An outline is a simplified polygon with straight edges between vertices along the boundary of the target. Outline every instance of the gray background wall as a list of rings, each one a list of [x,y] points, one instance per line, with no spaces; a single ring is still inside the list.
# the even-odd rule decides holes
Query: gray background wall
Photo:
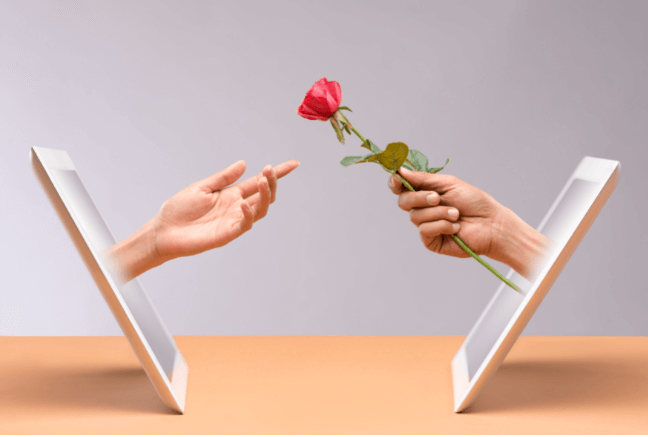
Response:
[[[353,108],[352,123],[379,145],[399,140],[425,152],[436,163],[452,158],[447,171],[483,189],[535,227],[581,158],[587,155],[622,161],[620,184],[525,331],[528,335],[648,335],[646,271],[648,239],[645,231],[648,143],[648,3],[639,1],[353,2],[134,2],[0,1],[0,335],[121,335],[118,327],[31,171],[28,156],[30,146],[66,149],[117,239],[125,238],[155,214],[163,201],[187,185],[244,158],[251,176],[267,164],[298,158],[302,166],[280,182],[277,199],[268,216],[232,244],[198,256],[175,260],[143,275],[140,279],[173,335],[323,334],[348,335],[466,335],[498,285],[497,279],[471,259],[446,258],[427,251],[386,185],[387,175],[374,166],[341,167],[340,158],[361,151],[354,140],[342,147],[329,125],[300,119],[294,112],[311,84],[323,76],[341,82],[345,104]]]

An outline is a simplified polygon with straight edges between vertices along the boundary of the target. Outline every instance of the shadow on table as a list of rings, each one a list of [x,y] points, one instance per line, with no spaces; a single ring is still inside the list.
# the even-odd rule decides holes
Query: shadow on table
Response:
[[[4,414],[35,409],[43,412],[68,412],[72,410],[89,413],[93,411],[102,412],[110,411],[133,412],[142,412],[168,414],[172,412],[162,402],[145,372],[142,368],[113,368],[89,370],[79,369],[42,368],[19,371],[17,375],[4,375],[0,389],[0,409]]]
[[[548,361],[544,362],[534,361],[514,361],[503,363],[493,377],[476,403],[464,412],[469,414],[504,410],[509,411],[548,409],[562,409],[567,406],[571,408],[578,406],[585,408],[607,406],[618,408],[623,404],[634,405],[645,405],[648,409],[648,383],[645,369],[646,363],[610,361]]]

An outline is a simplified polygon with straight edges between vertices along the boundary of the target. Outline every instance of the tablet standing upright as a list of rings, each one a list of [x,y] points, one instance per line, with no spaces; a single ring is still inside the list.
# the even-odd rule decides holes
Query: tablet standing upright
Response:
[[[188,367],[181,353],[146,293],[136,278],[120,286],[111,275],[101,256],[102,251],[116,243],[114,238],[82,182],[68,154],[64,151],[34,147],[30,154],[33,169],[41,184],[108,305],[163,402],[169,407],[179,413],[184,413],[188,378]]]
[[[502,283],[470,332],[452,361],[452,368],[455,412],[460,412],[475,402],[490,379],[498,368],[577,247],[616,186],[619,178],[620,166],[618,161],[586,157],[580,163],[558,196],[539,226],[537,230],[553,241],[553,247],[538,275],[532,283],[511,269],[507,277],[526,291],[521,295]]]

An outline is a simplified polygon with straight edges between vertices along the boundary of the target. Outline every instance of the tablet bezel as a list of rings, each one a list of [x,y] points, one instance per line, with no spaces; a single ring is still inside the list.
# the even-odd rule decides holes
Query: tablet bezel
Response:
[[[188,380],[188,366],[170,333],[169,333],[152,303],[139,283],[138,285],[163,329],[163,333],[175,348],[175,359],[172,371],[167,376],[127,305],[118,291],[117,286],[107,268],[101,260],[101,256],[87,242],[84,229],[69,204],[65,193],[50,174],[49,170],[72,170],[79,174],[66,151],[37,147],[33,147],[30,152],[32,167],[38,179],[91,275],[123,332],[160,397],[167,406],[180,414],[184,413]]]
[[[461,412],[475,402],[512,347],[579,244],[618,183],[620,168],[619,162],[600,158],[584,157],[563,188],[538,227],[538,231],[541,231],[575,179],[597,183],[598,193],[583,218],[570,236],[566,240],[562,249],[558,247],[549,258],[504,330],[472,378],[469,378],[466,350],[466,345],[474,335],[478,326],[506,285],[502,283],[463,342],[451,363],[454,399],[454,412]],[[508,279],[515,273],[512,269],[507,275]]]

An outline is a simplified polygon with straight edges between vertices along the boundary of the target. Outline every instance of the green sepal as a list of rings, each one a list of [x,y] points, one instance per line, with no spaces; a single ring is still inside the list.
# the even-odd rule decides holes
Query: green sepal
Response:
[[[347,118],[343,115],[340,112],[341,117],[334,118],[339,122],[341,129],[342,129],[346,131],[350,136],[352,133],[349,127],[349,122]]]
[[[346,110],[350,112],[353,112],[349,107],[345,106],[341,106],[337,109],[340,110]]]
[[[443,167],[435,168],[428,168],[427,171],[429,173],[437,173],[445,168],[450,161],[450,159],[448,158],[445,163]]]
[[[337,120],[331,117],[329,120],[335,131],[338,139],[344,145],[345,141],[342,129],[339,124]]]

